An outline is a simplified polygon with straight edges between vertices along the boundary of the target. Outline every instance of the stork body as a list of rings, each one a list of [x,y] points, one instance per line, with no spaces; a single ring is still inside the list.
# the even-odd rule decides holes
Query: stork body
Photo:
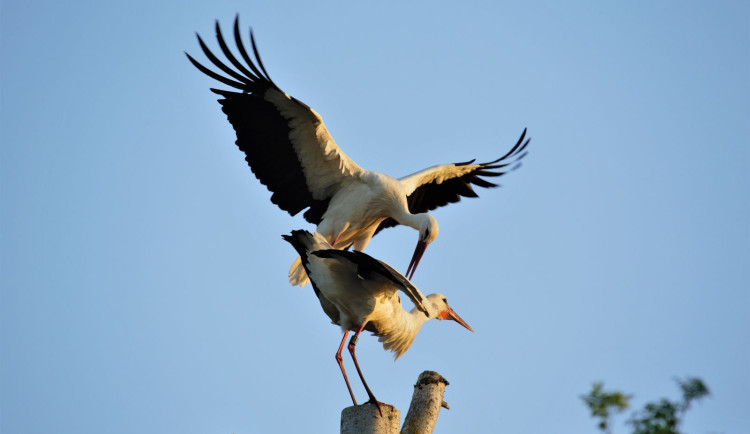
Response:
[[[305,209],[304,216],[336,248],[364,249],[374,235],[383,229],[401,224],[409,226],[419,231],[418,243],[407,271],[413,274],[425,249],[439,235],[437,221],[426,212],[457,201],[462,197],[477,197],[471,185],[490,187],[497,186],[482,178],[500,176],[518,166],[528,142],[525,129],[516,144],[502,157],[486,163],[465,162],[435,166],[399,179],[363,169],[352,160],[338,147],[326,128],[321,116],[307,105],[283,92],[270,78],[259,56],[252,33],[250,37],[255,61],[248,55],[240,36],[238,18],[234,24],[234,37],[241,62],[227,46],[217,21],[216,35],[221,50],[231,67],[217,58],[198,35],[199,43],[205,55],[222,74],[209,69],[187,55],[192,64],[208,76],[239,91],[210,89],[222,97],[219,101],[237,135],[236,145],[245,153],[247,163],[258,179],[272,192],[271,201],[293,216]],[[303,285],[309,281],[298,257],[290,270],[290,283]]]
[[[423,252],[425,246],[435,240],[439,232],[439,226],[435,218],[426,213],[411,214],[406,203],[406,193],[401,182],[387,175],[375,172],[365,171],[347,188],[338,190],[332,198],[317,228],[318,232],[336,249],[343,249],[351,246],[354,250],[363,251],[386,218],[391,218],[403,225],[409,226],[420,232],[420,236],[416,253]],[[304,286],[308,279],[305,269],[301,265],[301,261],[298,257],[290,269],[290,282]]]
[[[407,279],[387,264],[359,251],[345,251],[334,249],[321,234],[311,234],[306,231],[293,231],[291,235],[283,236],[295,249],[300,256],[302,265],[306,270],[321,306],[333,323],[340,326],[344,334],[335,357],[340,368],[353,402],[357,404],[345,371],[341,353],[350,330],[355,332],[348,346],[353,361],[371,402],[380,405],[365,381],[357,361],[355,351],[357,339],[363,330],[370,331],[379,338],[386,350],[392,351],[397,359],[409,348],[424,323],[431,319],[451,319],[473,331],[449,306],[445,297],[440,294],[431,294],[426,297]],[[407,295],[414,304],[414,308],[407,312],[400,302],[399,291]]]
[[[351,245],[353,249],[363,251],[382,222],[389,217],[396,219],[400,223],[414,228],[419,231],[423,226],[429,227],[434,236],[426,237],[432,241],[437,236],[438,228],[437,223],[428,213],[411,214],[406,203],[406,193],[398,180],[383,174],[363,170],[357,180],[344,189],[340,189],[333,195],[317,229],[335,248],[343,248]]]

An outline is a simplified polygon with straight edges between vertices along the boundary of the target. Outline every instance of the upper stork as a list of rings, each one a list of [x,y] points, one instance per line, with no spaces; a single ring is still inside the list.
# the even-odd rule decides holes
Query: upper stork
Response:
[[[336,145],[319,114],[304,103],[285,93],[272,81],[261,60],[251,30],[250,41],[255,61],[248,55],[241,37],[237,17],[234,22],[234,38],[241,60],[229,49],[217,20],[215,28],[219,47],[231,66],[217,58],[197,34],[200,47],[208,59],[221,73],[207,68],[186,53],[190,62],[202,72],[220,82],[239,91],[210,89],[223,98],[218,100],[237,134],[236,143],[256,177],[272,192],[271,201],[293,216],[305,209],[304,218],[337,249],[353,248],[362,251],[375,234],[383,229],[401,224],[409,226],[419,231],[418,242],[406,274],[411,279],[428,244],[435,240],[439,230],[437,221],[426,212],[457,201],[462,197],[478,197],[471,185],[488,188],[497,186],[481,177],[498,177],[518,166],[530,139],[525,140],[526,128],[516,144],[502,157],[486,163],[465,162],[433,166],[399,179],[361,168]],[[309,281],[298,257],[289,271],[290,283],[303,286]]]

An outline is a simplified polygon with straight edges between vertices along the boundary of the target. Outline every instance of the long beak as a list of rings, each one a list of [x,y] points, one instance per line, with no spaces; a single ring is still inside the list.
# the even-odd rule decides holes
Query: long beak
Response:
[[[449,307],[447,312],[449,318],[457,322],[469,330],[469,331],[474,332],[472,328],[451,308]]]
[[[417,244],[413,256],[407,269],[406,274],[407,279],[411,280],[416,270],[417,266],[421,259],[429,243],[419,240]]]

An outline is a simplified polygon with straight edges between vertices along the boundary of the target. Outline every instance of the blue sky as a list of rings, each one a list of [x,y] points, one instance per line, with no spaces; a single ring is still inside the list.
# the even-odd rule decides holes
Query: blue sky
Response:
[[[341,332],[327,321],[310,289],[288,286],[285,275],[295,254],[279,235],[310,225],[275,208],[235,147],[233,132],[208,88],[217,85],[187,63],[183,50],[203,59],[193,33],[199,31],[212,48],[215,18],[227,28],[238,11],[244,28],[253,26],[265,65],[277,85],[320,112],[337,143],[361,166],[400,177],[433,164],[500,157],[527,126],[533,143],[521,169],[501,179],[503,187],[434,212],[442,231],[421,262],[413,282],[425,293],[443,292],[476,333],[449,322],[428,322],[409,351],[397,362],[369,335],[360,340],[357,354],[376,397],[407,412],[413,382],[424,369],[436,370],[451,381],[436,432],[597,433],[579,397],[595,381],[635,395],[634,408],[661,397],[678,398],[674,377],[700,376],[713,394],[688,412],[683,430],[693,433],[738,433],[750,430],[750,68],[750,4],[746,2],[425,2],[378,4],[228,1],[204,2],[2,2],[0,12],[0,431],[7,433],[166,433],[335,432],[349,398],[334,359]],[[398,228],[377,236],[366,251],[404,271],[417,236],[411,228]],[[614,432],[627,432],[619,416]],[[355,381],[355,393],[364,400],[366,395]]]

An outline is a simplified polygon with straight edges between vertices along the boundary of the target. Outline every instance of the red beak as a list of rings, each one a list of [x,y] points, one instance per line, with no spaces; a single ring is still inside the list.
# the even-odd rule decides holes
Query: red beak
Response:
[[[410,263],[407,269],[406,274],[407,279],[411,280],[415,271],[416,271],[417,266],[421,259],[428,245],[429,244],[423,241],[418,241],[417,245]],[[409,274],[411,271],[411,275]]]
[[[447,313],[449,318],[457,322],[469,330],[469,331],[474,332],[472,328],[457,314],[449,306]]]

